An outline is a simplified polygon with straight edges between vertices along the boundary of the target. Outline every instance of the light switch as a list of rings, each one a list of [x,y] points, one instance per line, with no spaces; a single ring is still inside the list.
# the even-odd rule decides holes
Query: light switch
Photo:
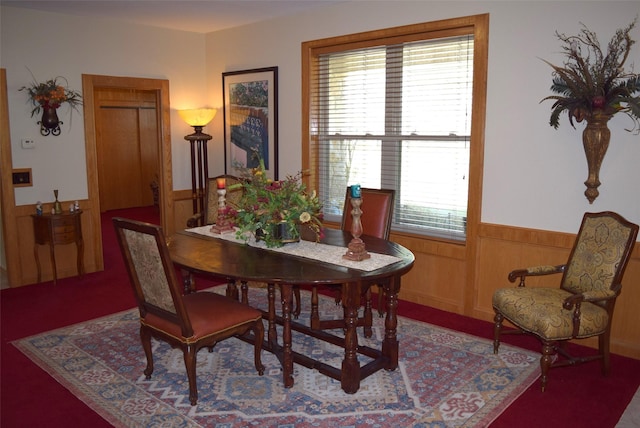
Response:
[[[25,149],[34,149],[35,147],[35,141],[30,139],[23,139],[21,140],[22,148]]]

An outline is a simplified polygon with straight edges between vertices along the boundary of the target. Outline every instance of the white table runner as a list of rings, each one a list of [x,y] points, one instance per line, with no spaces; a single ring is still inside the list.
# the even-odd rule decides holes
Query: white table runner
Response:
[[[353,261],[341,258],[347,252],[347,248],[302,240],[296,243],[290,243],[278,248],[268,248],[263,241],[257,241],[251,236],[246,244],[258,248],[297,256],[364,271],[372,271],[402,260],[400,258],[392,256],[369,252],[371,258],[361,261]],[[243,244],[244,240],[236,238],[236,231],[231,231],[223,233],[212,233],[210,225],[187,229],[186,231]]]

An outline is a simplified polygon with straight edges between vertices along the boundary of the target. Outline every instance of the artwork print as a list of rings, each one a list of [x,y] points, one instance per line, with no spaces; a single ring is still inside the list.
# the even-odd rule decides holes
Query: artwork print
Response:
[[[224,118],[225,144],[225,173],[238,176],[242,175],[242,169],[258,167],[260,158],[264,160],[268,176],[274,180],[278,180],[277,121],[277,67],[223,73]]]

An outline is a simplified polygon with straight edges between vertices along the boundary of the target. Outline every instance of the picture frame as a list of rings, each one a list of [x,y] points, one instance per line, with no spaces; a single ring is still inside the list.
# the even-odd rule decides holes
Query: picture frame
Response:
[[[223,89],[223,98],[225,162],[225,173],[230,175],[241,176],[244,168],[252,168],[258,166],[260,156],[264,161],[268,177],[274,180],[278,180],[278,67],[268,67],[247,70],[226,72],[222,73]]]

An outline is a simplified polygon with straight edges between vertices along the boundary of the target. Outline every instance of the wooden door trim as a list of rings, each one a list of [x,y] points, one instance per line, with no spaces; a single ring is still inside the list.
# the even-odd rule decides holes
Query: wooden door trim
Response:
[[[94,234],[96,264],[100,269],[104,268],[103,261],[100,219],[99,185],[97,170],[97,150],[95,121],[94,88],[132,89],[151,91],[156,91],[158,103],[157,118],[160,146],[158,153],[158,160],[161,224],[166,234],[170,235],[174,233],[175,224],[174,220],[171,148],[170,117],[169,81],[165,79],[158,79],[108,76],[83,74],[82,79],[83,88],[86,155],[89,206],[92,217],[92,224],[97,225]]]
[[[10,286],[14,286],[20,282],[21,262],[19,255],[18,232],[16,217],[17,217],[14,193],[12,182],[12,171],[13,167],[9,123],[9,116],[7,90],[6,69],[1,67],[0,72],[0,172],[0,197],[3,234],[3,241],[5,256],[7,274],[7,278]]]

